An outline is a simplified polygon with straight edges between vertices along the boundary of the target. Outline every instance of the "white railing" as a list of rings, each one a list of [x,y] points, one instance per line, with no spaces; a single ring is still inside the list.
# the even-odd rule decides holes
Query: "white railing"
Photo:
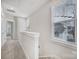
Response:
[[[27,59],[38,59],[39,57],[39,47],[38,49],[39,43],[39,38],[40,34],[35,32],[31,32],[25,31],[27,32],[21,32],[20,38],[19,41],[23,49],[26,56],[27,57],[29,58]]]

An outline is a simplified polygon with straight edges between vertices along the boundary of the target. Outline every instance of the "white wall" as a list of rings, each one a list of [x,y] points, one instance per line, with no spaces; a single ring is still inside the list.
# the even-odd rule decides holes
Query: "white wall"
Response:
[[[20,33],[25,31],[28,30],[29,23],[29,19],[28,19],[24,17],[16,17],[17,23],[17,33],[18,37],[17,35],[18,39],[20,39]]]
[[[44,48],[46,48],[48,44],[47,43],[48,38],[49,40],[50,32],[50,14],[49,9],[50,11],[49,6],[48,4],[47,6],[46,6],[42,9],[32,16],[30,18],[30,30],[35,32],[39,32],[40,34],[40,55],[44,55],[45,54],[47,49]]]
[[[16,39],[16,31],[15,26],[16,28],[15,24],[15,20],[14,16],[4,12],[2,12],[1,19],[1,45],[2,47],[7,40],[9,38],[6,36],[7,30],[7,21],[10,21],[14,23],[13,26],[13,39]]]
[[[5,28],[6,24],[6,21],[3,15],[1,17],[1,46],[3,46],[6,41],[6,26]]]
[[[50,35],[51,31],[50,33],[51,29],[51,25],[50,14],[50,3],[48,4],[45,6],[43,6],[45,7],[41,9],[35,14],[30,17],[30,31],[39,32],[40,34],[40,56],[46,56],[59,55],[68,54],[72,54],[72,50],[68,48],[58,45],[57,45],[50,40]]]

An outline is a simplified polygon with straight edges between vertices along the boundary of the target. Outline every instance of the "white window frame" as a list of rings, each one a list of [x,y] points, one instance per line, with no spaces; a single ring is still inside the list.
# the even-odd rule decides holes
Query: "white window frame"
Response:
[[[75,38],[76,42],[72,43],[74,42],[69,42],[60,38],[55,37],[54,31],[54,27],[53,18],[54,20],[53,15],[53,9],[56,7],[51,7],[51,23],[52,27],[51,25],[52,29],[51,27],[52,34],[51,32],[51,38],[52,42],[55,42],[56,44],[64,46],[69,48],[76,49],[77,45],[77,41],[76,38],[77,40],[76,35],[77,32],[76,31],[77,31],[76,26],[76,20],[75,22]]]

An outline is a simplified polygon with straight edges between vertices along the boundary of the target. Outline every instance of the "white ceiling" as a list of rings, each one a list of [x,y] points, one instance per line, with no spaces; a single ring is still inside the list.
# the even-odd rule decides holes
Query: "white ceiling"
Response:
[[[35,11],[41,6],[47,2],[48,1],[50,0],[2,0],[2,6],[4,6],[4,8],[14,8],[14,9],[17,13],[22,14],[26,16],[29,16],[30,15]]]
[[[62,1],[63,4],[65,2],[70,0],[2,0],[1,2],[2,2],[2,8],[5,8],[6,10],[8,7],[9,9],[13,8],[16,11],[16,14],[19,14],[20,15],[21,14],[22,16],[26,16],[26,17],[30,15],[38,9],[44,4],[47,3],[48,1],[51,1],[54,6],[55,4],[58,5],[60,3],[60,1]],[[72,0],[74,2],[75,0]],[[71,1],[70,2],[71,2]]]

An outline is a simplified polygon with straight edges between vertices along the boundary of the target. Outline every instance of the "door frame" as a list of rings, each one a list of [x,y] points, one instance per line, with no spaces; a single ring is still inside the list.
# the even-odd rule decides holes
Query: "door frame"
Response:
[[[6,22],[6,35],[7,39],[14,39],[15,35],[15,21],[13,17],[15,16],[11,17],[13,18],[8,18]],[[7,35],[7,24],[8,22],[12,22],[13,23],[12,27],[13,25],[12,32],[13,30],[12,37],[8,36]]]

